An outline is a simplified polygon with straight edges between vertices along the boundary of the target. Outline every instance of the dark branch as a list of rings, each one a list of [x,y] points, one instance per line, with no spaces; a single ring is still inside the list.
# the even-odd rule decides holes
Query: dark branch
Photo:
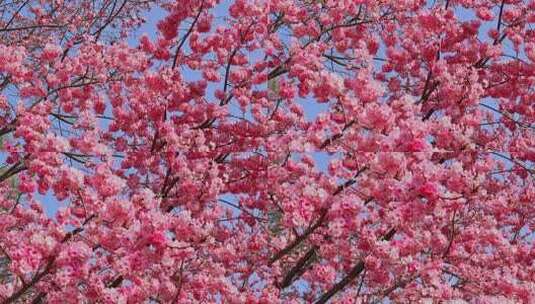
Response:
[[[329,290],[322,295],[314,304],[321,304],[325,303],[336,294],[342,290],[363,272],[365,268],[364,262],[361,260],[355,265],[353,267],[350,271],[342,280],[337,283]],[[396,231],[393,227],[383,238],[383,240],[388,241],[393,237]]]

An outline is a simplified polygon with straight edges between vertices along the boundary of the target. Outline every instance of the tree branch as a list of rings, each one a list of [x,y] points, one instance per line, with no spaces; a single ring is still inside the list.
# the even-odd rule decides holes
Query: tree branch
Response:
[[[199,10],[192,23],[190,27],[186,33],[182,38],[175,52],[173,60],[172,68],[173,70],[176,66],[178,57],[180,50],[185,43],[188,37],[189,37],[193,30],[202,12],[204,4],[204,0],[203,0],[200,5]]]
[[[325,219],[329,209],[328,208],[324,208],[320,210],[320,215],[317,221],[313,225],[306,229],[304,233],[296,238],[295,240],[277,253],[269,260],[268,265],[271,265],[281,258],[286,255],[290,252],[302,242],[308,238],[312,233],[322,225]],[[364,167],[358,171],[353,178],[347,181],[343,184],[339,186],[333,194],[335,196],[341,193],[347,188],[355,183],[358,176],[368,168]]]
[[[337,293],[342,290],[356,278],[357,278],[362,271],[364,271],[365,267],[364,261],[360,260],[357,264],[356,263],[350,271],[342,280],[337,283],[329,290],[322,295],[320,297],[314,304],[321,304],[325,303]],[[383,240],[388,241],[393,237],[396,232],[395,228],[392,228],[383,238]]]
[[[59,255],[52,255],[49,259],[44,269],[40,272],[35,275],[31,281],[23,285],[19,290],[14,293],[9,297],[2,302],[2,304],[7,304],[15,302],[31,288],[50,272],[58,256]],[[80,233],[84,230],[84,226],[97,216],[92,215],[85,220],[81,227],[79,227],[68,233],[64,237],[61,242],[63,244],[69,241],[71,238]],[[38,303],[40,302],[33,302],[45,296],[40,294],[37,297],[32,303]]]
[[[283,279],[278,285],[279,289],[283,289],[289,287],[295,279],[299,277],[303,272],[305,267],[310,264],[310,262],[316,255],[317,246],[313,246],[312,248],[308,250],[306,254],[302,257],[299,260],[293,268],[287,273]]]
[[[21,160],[10,167],[7,171],[0,175],[0,183],[1,183],[13,176],[27,169],[27,168],[23,163]]]

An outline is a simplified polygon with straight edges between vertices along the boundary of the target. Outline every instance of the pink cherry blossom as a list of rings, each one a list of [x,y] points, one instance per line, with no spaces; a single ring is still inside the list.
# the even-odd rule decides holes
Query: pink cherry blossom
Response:
[[[535,1],[446,0],[428,1],[317,0],[187,0],[15,1],[0,3],[0,303],[476,303],[535,303],[534,226],[535,86]]]

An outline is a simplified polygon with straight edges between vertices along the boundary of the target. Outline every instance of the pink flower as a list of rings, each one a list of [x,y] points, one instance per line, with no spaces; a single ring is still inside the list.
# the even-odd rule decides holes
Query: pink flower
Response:
[[[492,13],[492,11],[485,7],[482,7],[477,10],[477,16],[481,19],[487,21],[493,20],[494,16]]]
[[[408,145],[407,150],[410,152],[420,152],[425,151],[426,147],[427,146],[425,141],[421,139],[417,138],[414,138]]]
[[[43,49],[41,56],[42,61],[52,61],[58,57],[62,54],[62,49],[60,46],[48,43],[47,43]]]
[[[438,189],[437,189],[435,184],[431,182],[425,182],[418,188],[419,193],[428,199],[435,199],[438,195]]]
[[[178,34],[178,30],[179,16],[177,15],[170,15],[161,21],[157,24],[157,27],[162,34],[165,39],[167,40],[171,40],[177,36]]]

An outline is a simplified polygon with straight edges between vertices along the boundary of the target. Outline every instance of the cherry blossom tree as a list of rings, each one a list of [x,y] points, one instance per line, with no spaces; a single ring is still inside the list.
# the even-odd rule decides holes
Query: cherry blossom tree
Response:
[[[535,0],[518,0],[5,0],[0,3],[0,141],[0,299],[1,303],[409,303],[457,301],[461,303],[535,303],[535,164]],[[155,24],[154,33],[141,34],[147,24]]]

